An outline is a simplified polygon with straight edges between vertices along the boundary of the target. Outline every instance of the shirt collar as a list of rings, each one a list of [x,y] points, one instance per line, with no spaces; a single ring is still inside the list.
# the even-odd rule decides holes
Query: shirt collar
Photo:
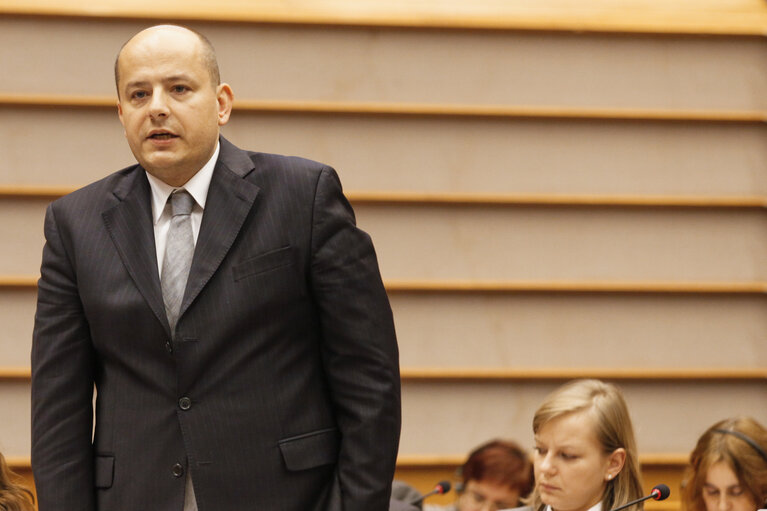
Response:
[[[602,503],[601,501],[596,504],[587,510],[588,511],[601,511],[602,509]],[[553,511],[550,505],[546,505],[545,510],[543,511]]]
[[[217,140],[216,148],[212,156],[204,166],[188,181],[181,187],[174,187],[147,172],[146,174],[150,185],[152,198],[153,220],[156,225],[159,220],[166,206],[170,194],[176,189],[183,188],[188,191],[198,205],[204,210],[208,191],[217,159],[220,151],[220,145]]]

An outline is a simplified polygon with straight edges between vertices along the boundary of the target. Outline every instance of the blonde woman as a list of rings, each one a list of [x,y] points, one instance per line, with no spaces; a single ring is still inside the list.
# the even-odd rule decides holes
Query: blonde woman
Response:
[[[5,459],[0,452],[0,511],[34,511],[33,498],[31,491],[15,482],[15,474],[12,473],[6,463]]]
[[[605,511],[642,497],[642,486],[632,425],[623,395],[616,386],[595,380],[576,380],[563,385],[546,398],[535,414],[533,421],[535,444],[533,460],[536,486],[527,502],[534,511]]]
[[[767,507],[767,429],[750,417],[740,417],[723,420],[711,426],[699,439],[695,448],[691,454],[690,463],[683,485],[683,500],[686,511],[753,511],[760,507]]]

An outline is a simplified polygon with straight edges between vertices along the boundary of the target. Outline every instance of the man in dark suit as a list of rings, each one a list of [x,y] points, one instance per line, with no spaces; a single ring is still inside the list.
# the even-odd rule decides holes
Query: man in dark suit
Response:
[[[32,354],[32,462],[41,511],[175,511],[312,510],[383,511],[388,507],[400,426],[400,395],[397,347],[390,310],[370,238],[358,228],[334,170],[313,161],[242,151],[218,135],[231,113],[232,88],[220,82],[211,43],[195,32],[176,26],[157,26],[138,33],[121,49],[115,69],[118,91],[118,113],[137,163],[54,202],[48,209]]]

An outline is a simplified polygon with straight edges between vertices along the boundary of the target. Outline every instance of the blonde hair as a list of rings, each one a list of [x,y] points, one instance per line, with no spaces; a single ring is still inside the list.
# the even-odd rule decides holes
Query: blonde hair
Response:
[[[606,482],[606,486],[601,500],[603,510],[608,510],[626,503],[642,496],[642,484],[633,429],[625,400],[621,392],[616,386],[596,380],[574,380],[558,388],[546,398],[534,415],[533,424],[533,431],[536,435],[542,427],[551,420],[573,413],[590,412],[594,418],[597,438],[605,453],[609,454],[620,448],[625,449],[626,457],[623,467],[616,477]],[[537,486],[526,502],[536,510],[543,506]]]
[[[34,511],[34,500],[32,492],[28,489],[18,484],[14,480],[18,477],[9,468],[2,454],[0,452],[0,510],[7,511]]]
[[[709,468],[717,462],[724,462],[733,470],[740,484],[758,506],[764,506],[767,499],[767,430],[751,417],[738,417],[723,420],[711,426],[700,438],[690,456],[690,462],[683,481],[682,490],[683,503],[687,511],[705,511],[702,494]]]

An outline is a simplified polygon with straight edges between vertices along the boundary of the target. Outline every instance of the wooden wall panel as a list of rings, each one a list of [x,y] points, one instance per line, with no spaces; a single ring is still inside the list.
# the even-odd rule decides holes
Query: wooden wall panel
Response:
[[[0,275],[39,275],[42,252],[44,241],[43,230],[45,209],[49,201],[33,201],[22,199],[2,199],[0,203],[0,239],[3,245],[3,249],[0,253]]]
[[[403,423],[400,456],[427,453],[439,455],[467,452],[487,439],[502,436],[514,439],[526,446],[532,446],[532,418],[535,410],[546,395],[562,382],[482,383],[483,382],[405,384],[403,391]],[[763,382],[728,383],[680,382],[673,383],[621,382],[620,387],[624,390],[634,424],[640,453],[685,453],[692,449],[698,437],[708,426],[725,417],[748,414],[763,423],[767,422],[767,388]]]
[[[717,39],[665,36],[650,40],[643,36],[501,31],[448,31],[326,27],[191,23],[210,38],[217,49],[224,79],[232,84],[239,98],[403,101],[412,102],[696,108],[766,109],[767,69],[762,65],[765,42],[757,38]],[[152,23],[108,20],[94,23],[88,20],[53,18],[0,18],[0,61],[5,62],[0,89],[7,92],[50,92],[80,94],[113,94],[111,65],[122,43],[137,30]],[[56,80],[41,80],[25,69],[32,61]]]
[[[30,419],[31,415],[29,382],[9,382],[0,382],[0,410],[2,410],[2,420],[0,420],[0,451],[7,457],[29,456],[30,450]]]
[[[205,0],[170,0],[160,3],[150,0],[138,0],[127,3],[120,0],[105,0],[96,6],[83,0],[64,2],[56,0],[5,0],[0,7],[0,12],[29,15],[78,16],[88,18],[110,17],[159,19],[178,18],[182,19],[223,20],[254,23],[293,23],[328,26],[375,26],[461,28],[560,31],[638,33],[743,34],[761,37],[767,24],[767,7],[758,0],[629,0],[618,2],[607,0],[584,0],[575,6],[568,0],[490,0],[467,3],[460,0],[424,0],[414,3],[407,0],[296,0],[289,3],[278,0],[263,0],[255,3],[238,0],[222,0],[214,5]]]
[[[0,333],[0,367],[25,367],[30,365],[30,356],[32,333],[36,303],[36,289],[0,289],[0,325],[2,325],[2,333]]]
[[[340,173],[346,188],[352,190],[400,190],[492,193],[712,195],[767,195],[767,140],[763,126],[754,124],[670,123],[578,120],[443,118],[353,116],[263,115],[235,111],[231,122],[223,132],[240,146],[286,154],[301,154],[334,165]]]
[[[496,207],[402,206],[395,208],[384,206],[365,205],[357,208],[359,226],[369,231],[375,241],[383,275],[390,279],[547,280],[596,280],[743,281],[767,279],[767,217],[760,211],[712,211],[520,207],[502,208]],[[433,254],[450,255],[435,260]]]
[[[759,210],[721,210],[582,208],[471,206],[463,207],[359,204],[356,209],[359,225],[371,233],[376,244],[384,277],[390,279],[548,280],[582,280],[731,281],[742,282],[767,280],[767,216]],[[37,275],[43,242],[42,225],[47,199],[10,199],[0,202],[0,238],[10,240],[8,249],[0,257],[0,274]],[[436,252],[452,255],[435,264],[428,255]]]
[[[587,367],[746,368],[767,367],[767,344],[764,338],[767,327],[767,303],[762,296],[702,295],[591,295],[573,294],[393,293],[390,297],[395,316],[400,347],[400,359],[402,367],[531,368],[577,368],[585,365],[578,355],[585,352],[594,354],[588,361]],[[0,345],[0,367],[28,366],[36,295],[35,289],[0,290],[0,324],[6,325]]]
[[[710,367],[757,368],[767,366],[767,299],[761,296],[629,295],[538,294],[428,293],[392,293],[391,297],[400,345],[400,360],[403,367],[529,368],[628,367],[640,368],[655,367],[678,368]],[[583,356],[584,352],[590,354],[586,361]]]
[[[236,110],[223,134],[242,147],[267,152],[302,155],[335,166],[347,190],[390,190],[470,193],[742,196],[767,195],[767,140],[764,127],[757,124],[678,123],[537,119],[496,119],[282,113],[260,114]],[[0,105],[0,184],[83,185],[136,162],[125,141],[115,109],[98,109],[14,107]],[[45,140],[45,150],[40,150],[40,140]]]
[[[767,215],[758,210],[699,210],[655,208],[511,207],[497,206],[397,205],[357,204],[356,211],[359,225],[374,237],[384,279],[446,280],[597,281],[664,281],[743,282],[767,280]],[[42,226],[47,199],[8,199],[0,202],[0,239],[10,240],[8,250],[0,255],[0,274],[34,275],[38,274],[43,240]],[[435,263],[430,254],[451,254]]]
[[[116,110],[97,110],[0,107],[0,154],[4,155],[0,164],[0,181],[4,184],[68,185],[82,186],[136,162],[123,135]]]

